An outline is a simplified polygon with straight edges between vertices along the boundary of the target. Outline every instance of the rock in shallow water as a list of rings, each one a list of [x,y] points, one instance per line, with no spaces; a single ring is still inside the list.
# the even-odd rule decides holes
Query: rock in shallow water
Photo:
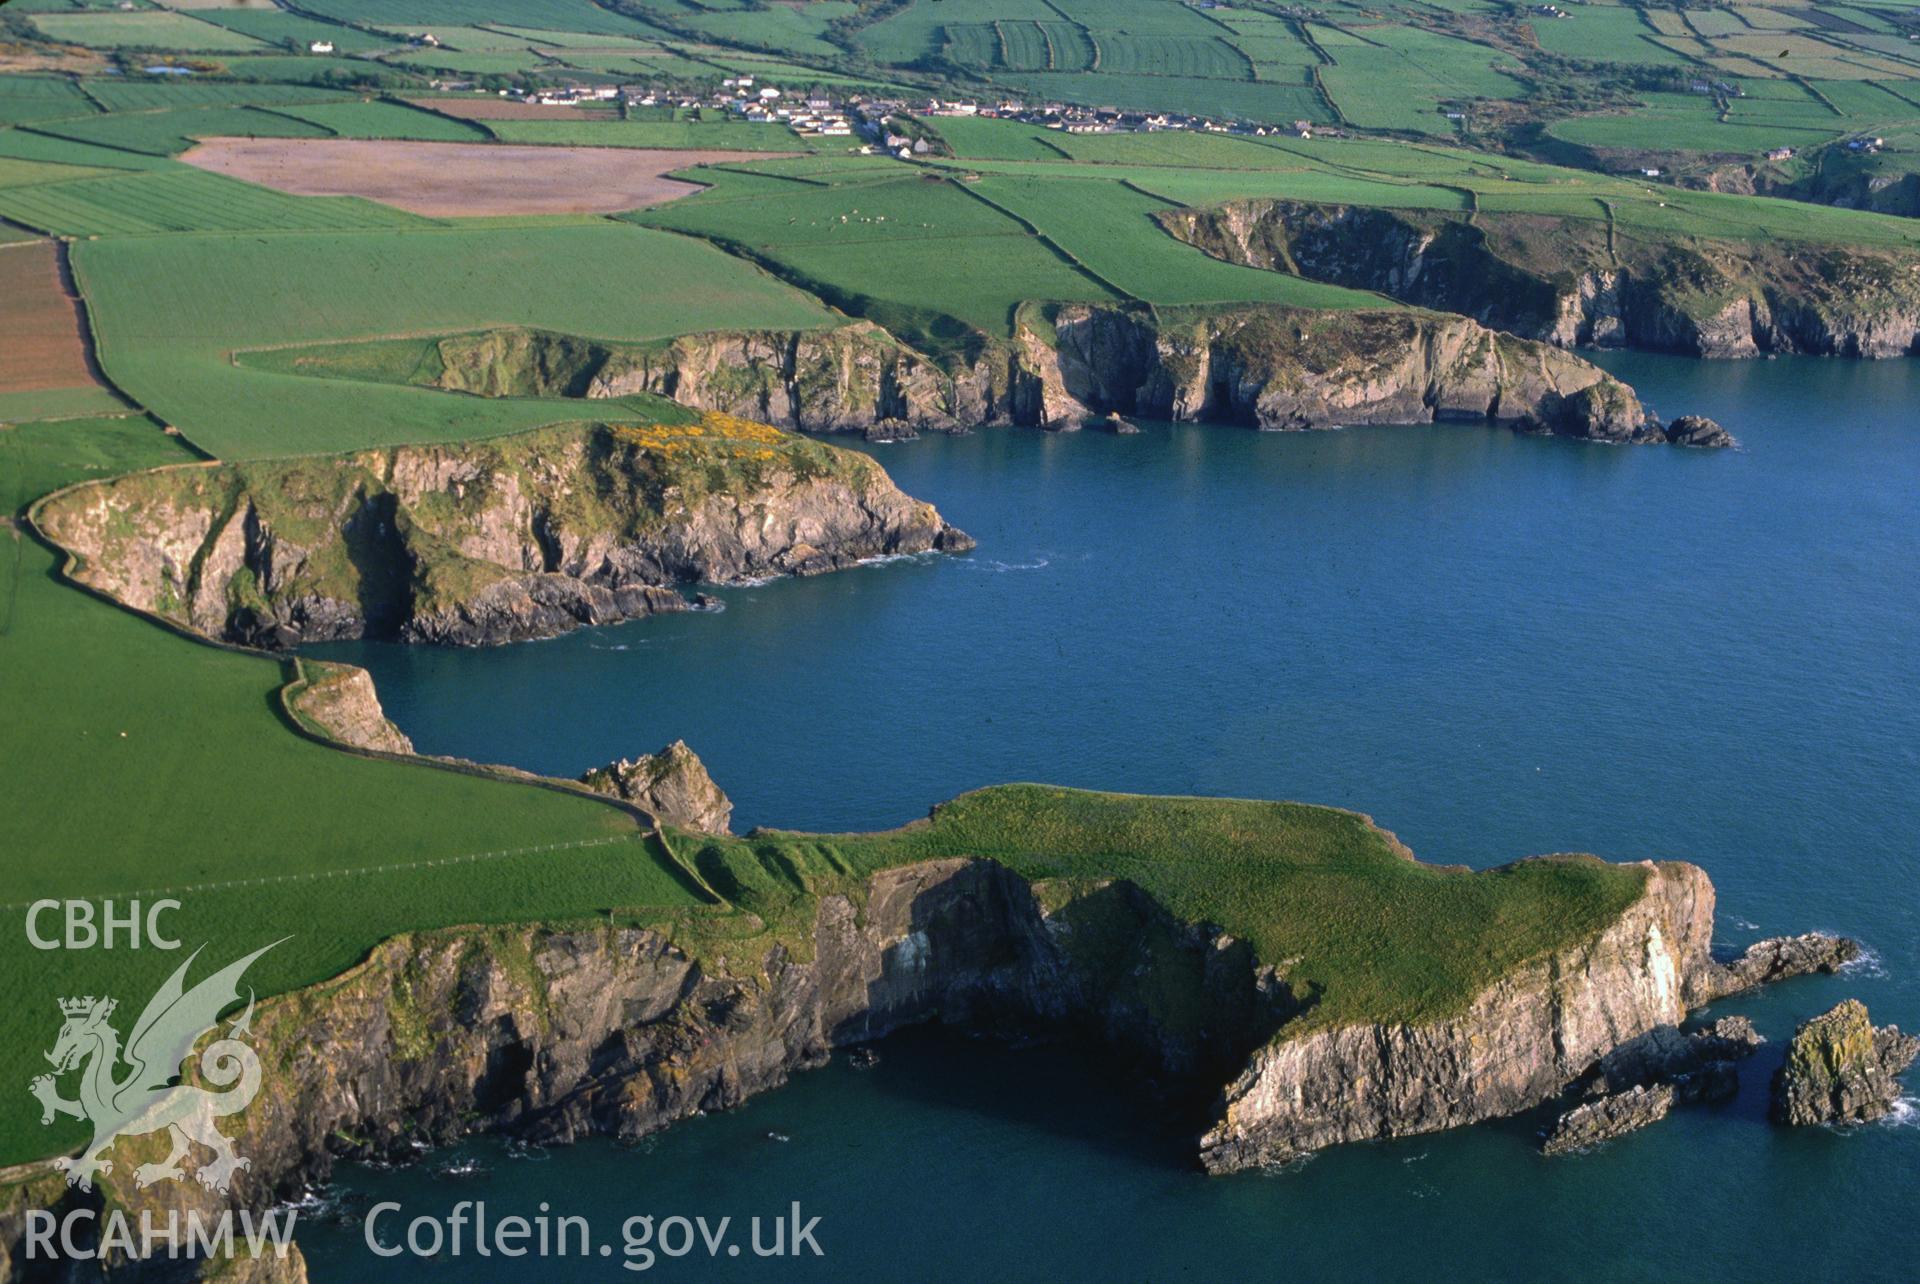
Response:
[[[1710,418],[1697,415],[1682,415],[1666,425],[1663,430],[1667,442],[1676,445],[1707,448],[1729,448],[1737,445],[1736,440],[1728,430]]]
[[[1675,1104],[1678,1092],[1672,1084],[1640,1085],[1627,1091],[1583,1104],[1561,1116],[1542,1146],[1543,1154],[1555,1155],[1588,1149],[1664,1118]]]
[[[1794,1125],[1874,1120],[1889,1114],[1901,1091],[1897,1077],[1920,1056],[1920,1038],[1902,1033],[1896,1026],[1872,1027],[1866,1005],[1851,999],[1802,1024],[1789,1047],[1786,1060],[1774,1078],[1771,1113],[1776,1122]]]

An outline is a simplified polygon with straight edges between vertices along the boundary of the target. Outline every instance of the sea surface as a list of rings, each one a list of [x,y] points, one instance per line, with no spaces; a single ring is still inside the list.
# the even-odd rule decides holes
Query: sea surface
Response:
[[[1591,1155],[1545,1161],[1517,1123],[1328,1152],[1284,1171],[1210,1180],[1194,1171],[1186,1138],[1139,1087],[1070,1048],[1014,1050],[931,1031],[889,1040],[869,1070],[839,1062],[731,1113],[685,1123],[635,1149],[603,1143],[529,1154],[486,1142],[397,1171],[346,1170],[336,1191],[344,1219],[300,1232],[317,1278],[620,1278],[628,1216],[733,1218],[733,1237],[799,1201],[824,1257],[654,1256],[650,1274],[703,1279],[1640,1278],[1910,1278],[1920,1260],[1920,1114],[1848,1131],[1780,1131],[1764,1121],[1766,1079],[1796,1021],[1852,994],[1882,1021],[1920,1029],[1920,363],[1795,360],[1727,363],[1606,355],[1662,414],[1709,413],[1741,438],[1737,452],[1595,446],[1460,424],[1269,435],[1229,427],[1149,425],[1140,436],[994,431],[870,448],[901,485],[980,539],[973,555],[908,559],[830,576],[720,592],[727,608],[480,652],[360,644],[323,650],[372,669],[388,711],[420,748],[566,775],[684,737],[737,802],[736,824],[838,830],[895,826],[964,789],[1001,781],[1305,800],[1366,810],[1428,860],[1489,865],[1549,850],[1694,860],[1716,881],[1722,944],[1820,927],[1859,936],[1873,951],[1866,965],[1715,1008],[1749,1014],[1769,1039],[1731,1106],[1693,1109]],[[483,1199],[491,1215],[586,1215],[613,1255],[528,1261],[378,1258],[365,1247],[359,1217],[373,1197],[404,1205],[380,1224],[391,1244],[411,1217]]]

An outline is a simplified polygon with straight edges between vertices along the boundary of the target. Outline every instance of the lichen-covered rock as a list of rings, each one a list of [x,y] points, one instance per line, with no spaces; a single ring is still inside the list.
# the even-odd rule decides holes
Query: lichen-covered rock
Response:
[[[969,546],[930,506],[902,494],[872,458],[710,411],[691,424],[569,426],[477,442],[391,447],[349,455],[157,470],[78,487],[48,504],[38,516],[44,531],[77,557],[76,578],[127,604],[218,638],[271,646],[366,636],[461,645],[484,645],[550,636],[578,627],[689,607],[683,591],[697,582],[735,582],[840,569],[869,558]]]
[[[409,755],[415,751],[410,739],[386,718],[370,674],[358,666],[305,660],[307,680],[290,698],[295,713],[318,731],[341,744],[369,751]]]
[[[1850,998],[1829,1011],[1802,1024],[1789,1046],[1786,1059],[1774,1078],[1771,1115],[1778,1122],[1794,1125],[1874,1120],[1890,1113],[1901,1091],[1898,1077],[1920,1054],[1920,1038],[1904,1034],[1895,1026],[1873,1028],[1865,1005]]]
[[[677,740],[657,752],[631,760],[623,759],[584,773],[580,779],[591,789],[637,804],[666,825],[721,835],[730,833],[731,801],[712,779],[701,760],[683,740]]]

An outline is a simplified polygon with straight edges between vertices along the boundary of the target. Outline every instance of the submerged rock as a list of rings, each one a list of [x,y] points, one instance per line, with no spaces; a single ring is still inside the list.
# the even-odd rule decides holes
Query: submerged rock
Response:
[[[669,826],[723,835],[730,833],[731,802],[713,780],[699,758],[683,740],[676,740],[657,752],[632,760],[623,759],[583,774],[579,780],[595,791],[634,802]]]
[[[1777,1122],[1794,1125],[1875,1120],[1890,1113],[1901,1089],[1897,1077],[1920,1056],[1920,1038],[1902,1033],[1896,1026],[1873,1028],[1865,1004],[1851,999],[1801,1025],[1788,1049],[1786,1060],[1774,1078],[1771,1115]]]
[[[1729,448],[1737,445],[1735,438],[1720,424],[1708,417],[1696,415],[1683,415],[1668,423],[1663,430],[1667,441],[1676,445],[1707,448]]]

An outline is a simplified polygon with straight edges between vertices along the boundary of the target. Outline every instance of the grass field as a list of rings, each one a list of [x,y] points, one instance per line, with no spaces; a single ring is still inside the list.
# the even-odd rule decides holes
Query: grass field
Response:
[[[216,136],[261,137],[326,137],[329,130],[275,111],[246,106],[210,106],[148,112],[129,112],[42,123],[38,130],[65,138],[125,150],[159,156],[173,155],[190,148],[197,139]]]
[[[1206,256],[1165,234],[1152,217],[1174,206],[1115,182],[1072,178],[995,177],[968,188],[1039,228],[1048,240],[1105,282],[1132,298],[1165,306],[1249,301],[1327,308],[1393,306],[1378,296],[1321,284],[1289,275],[1236,266]]]
[[[9,530],[0,530],[0,702],[35,714],[0,724],[0,755],[8,764],[8,805],[0,810],[0,845],[16,856],[0,873],[1,957],[9,975],[55,977],[62,993],[149,993],[180,959],[153,951],[97,951],[61,956],[56,967],[26,942],[23,903],[41,897],[105,897],[221,883],[178,894],[180,936],[225,958],[290,935],[248,978],[266,994],[336,975],[381,938],[409,928],[542,917],[587,918],[618,907],[684,907],[694,896],[655,854],[627,814],[582,797],[431,769],[358,758],[300,738],[270,712],[284,675],[278,662],[190,642],[53,580],[54,554]],[[24,1083],[44,1046],[54,994],[42,1005],[13,1004],[2,1018],[4,1072]],[[71,1129],[41,1129],[25,1095],[0,1113],[0,1162],[16,1161],[78,1142]],[[125,440],[71,456],[67,477],[84,477],[101,454],[131,449]],[[604,845],[466,861],[479,854],[600,840]],[[49,448],[37,463],[42,482],[60,479]]]
[[[512,25],[564,31],[610,34],[634,34],[637,25],[588,0],[302,0],[299,8],[337,21],[377,26],[397,26],[404,30],[437,29],[442,26]]]
[[[390,207],[348,197],[295,197],[199,170],[181,168],[151,173],[0,189],[0,215],[54,235],[83,236],[198,231],[228,232],[254,230],[302,231],[399,228],[426,225],[426,220]]]
[[[468,122],[452,120],[437,113],[387,101],[335,102],[275,108],[276,113],[290,116],[329,131],[339,137],[361,139],[384,139],[465,142],[485,141],[491,136],[485,128]]]
[[[99,109],[72,82],[53,78],[17,76],[0,76],[0,126],[91,114]]]
[[[123,411],[113,415],[46,420],[37,422],[11,422],[0,414],[0,516],[19,517],[31,502],[61,487],[85,480],[99,480],[140,469],[190,462],[199,458],[176,437],[164,433],[148,417]],[[14,547],[9,541],[0,547],[10,572]]]
[[[227,354],[242,348],[522,325],[608,339],[637,341],[730,327],[800,328],[831,323],[817,303],[698,241],[616,223],[514,228],[227,236],[109,238],[75,246],[75,267],[91,305],[105,369],[126,391],[215,455],[237,458],[336,451],[380,444],[483,436],[581,416],[579,406],[531,399],[482,399],[427,390],[312,380],[235,367]]]
[[[716,186],[707,193],[628,217],[651,226],[671,227],[744,248],[851,312],[876,320],[909,341],[937,350],[969,339],[965,327],[1002,337],[1011,335],[1014,309],[1029,299],[1106,301],[1119,297],[1012,218],[948,182],[917,176],[873,180],[889,168],[869,165],[817,170],[829,183],[790,183],[770,200],[763,180],[740,183],[732,172],[709,172]]]
[[[190,52],[243,51],[264,48],[262,42],[244,34],[168,10],[146,10],[133,12],[89,12],[34,15],[31,22],[52,40],[95,48],[124,48]]]

